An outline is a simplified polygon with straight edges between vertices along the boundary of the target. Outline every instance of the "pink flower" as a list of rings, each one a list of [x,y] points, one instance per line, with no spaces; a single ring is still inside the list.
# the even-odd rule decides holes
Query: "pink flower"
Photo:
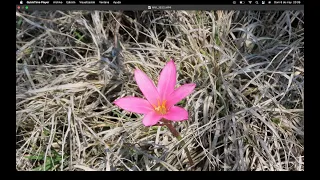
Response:
[[[136,69],[134,73],[135,75],[135,79],[141,91],[147,100],[141,98],[135,97],[126,97],[118,99],[114,102],[116,105],[125,110],[137,113],[141,113],[144,114],[143,123],[146,126],[151,126],[157,124],[162,118],[173,121],[180,121],[188,119],[188,112],[184,109],[180,107],[174,105],[190,94],[191,94],[197,84],[192,83],[183,85],[176,89],[175,90],[176,80],[176,67],[172,59],[166,65],[160,74],[157,88],[151,79],[144,73],[140,70]]]

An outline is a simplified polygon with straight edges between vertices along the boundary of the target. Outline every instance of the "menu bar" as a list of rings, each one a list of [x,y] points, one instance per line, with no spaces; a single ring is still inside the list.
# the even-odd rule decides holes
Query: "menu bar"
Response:
[[[149,11],[156,10],[258,10],[256,11],[262,10],[266,10],[264,11],[271,10],[277,11],[288,10],[304,10],[304,5],[294,5],[296,6],[289,5],[273,6],[275,5],[261,6],[238,5],[231,6],[229,5],[161,5],[157,6],[153,5],[111,5],[106,6],[98,5],[92,5],[88,6],[80,5],[70,5],[72,6],[66,5],[17,5],[17,10],[27,11],[40,10],[99,10],[103,11],[108,10],[122,10],[126,11],[127,10],[135,11],[142,10],[140,11],[147,10],[151,10]]]
[[[99,1],[95,0],[87,1],[79,0],[65,1],[51,0],[43,1],[17,0],[16,5],[134,5],[132,4],[141,5],[143,4],[148,5],[304,5],[304,0],[284,1],[246,1],[241,0],[237,1],[231,0],[217,0],[210,2],[205,2],[197,0],[197,4],[187,3],[179,3],[170,1],[166,2],[165,0],[162,0],[156,3],[155,3],[148,1],[145,2],[141,0],[141,1],[124,0],[118,1],[114,0],[110,1],[110,0],[106,1],[100,0]]]

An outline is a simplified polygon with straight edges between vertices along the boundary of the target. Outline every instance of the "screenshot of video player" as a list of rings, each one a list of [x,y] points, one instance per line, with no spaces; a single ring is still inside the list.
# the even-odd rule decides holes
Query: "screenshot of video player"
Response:
[[[224,0],[208,2],[196,1],[191,3],[163,1],[156,2],[146,1],[36,1],[16,0],[16,171],[304,171],[304,1],[238,1]]]

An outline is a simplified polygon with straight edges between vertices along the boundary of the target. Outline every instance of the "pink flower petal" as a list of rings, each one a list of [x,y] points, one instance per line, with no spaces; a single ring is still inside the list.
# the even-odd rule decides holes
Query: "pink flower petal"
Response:
[[[159,94],[156,87],[155,86],[153,82],[145,73],[138,69],[136,69],[135,72],[135,79],[141,91],[146,98],[151,104],[156,105],[158,101],[157,101],[159,98]]]
[[[172,106],[169,111],[165,116],[164,114],[164,118],[170,120],[174,121],[178,121],[187,120],[188,118],[188,112],[184,109],[180,107],[176,106]]]
[[[173,61],[174,60],[170,60],[165,66],[161,72],[160,75],[157,88],[161,99],[166,99],[174,90],[176,83],[176,67]]]
[[[154,111],[152,111],[150,112],[144,116],[143,120],[142,121],[145,126],[151,126],[157,124],[162,117],[161,115],[156,114],[156,112]]]
[[[151,111],[153,111],[153,108],[150,103],[146,100],[141,98],[135,97],[125,97],[123,98],[117,99],[117,100],[113,102],[118,106],[123,109],[131,112],[147,114],[148,113]]]
[[[180,101],[187,96],[192,93],[192,92],[196,86],[196,84],[192,83],[188,84],[186,84],[181,86],[174,91],[173,93],[168,96],[167,101],[167,107],[169,108]]]

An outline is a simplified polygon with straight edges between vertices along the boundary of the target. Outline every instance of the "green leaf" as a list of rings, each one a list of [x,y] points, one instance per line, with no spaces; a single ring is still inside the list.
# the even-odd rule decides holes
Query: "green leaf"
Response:
[[[273,123],[274,122],[276,124],[280,124],[280,119],[278,118],[273,118],[271,119]]]
[[[37,156],[25,156],[25,158],[32,160],[44,160],[44,155],[41,155]]]
[[[22,24],[22,18],[19,18],[18,22],[17,20],[17,25],[19,28]]]

